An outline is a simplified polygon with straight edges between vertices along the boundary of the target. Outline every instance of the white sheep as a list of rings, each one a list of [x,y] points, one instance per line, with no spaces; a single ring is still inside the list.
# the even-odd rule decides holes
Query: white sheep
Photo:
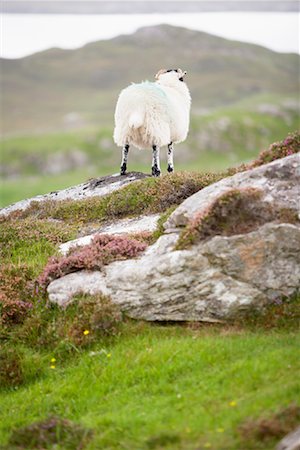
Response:
[[[186,140],[189,127],[189,119],[191,100],[190,93],[184,81],[185,72],[180,69],[161,69],[155,77],[156,82],[145,81],[139,84],[133,84],[121,91],[117,103],[115,113],[115,119],[114,140],[117,145],[122,147],[121,176],[126,174],[128,154],[130,145],[143,149],[149,147],[153,149],[152,168],[152,176],[160,176],[159,151],[161,146],[168,145],[168,172],[174,172],[173,154],[174,144]]]

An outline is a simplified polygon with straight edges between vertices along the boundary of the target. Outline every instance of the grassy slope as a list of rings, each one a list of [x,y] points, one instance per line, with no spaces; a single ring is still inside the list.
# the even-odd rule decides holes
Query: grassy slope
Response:
[[[111,357],[104,353],[94,356],[85,351],[68,364],[58,359],[56,370],[50,370],[50,359],[54,354],[41,354],[46,371],[44,378],[14,392],[8,392],[1,395],[0,443],[4,444],[13,427],[17,427],[54,414],[71,419],[95,430],[95,437],[87,449],[143,449],[154,448],[187,449],[211,448],[221,450],[273,449],[274,440],[259,443],[241,442],[236,426],[249,417],[269,416],[279,408],[300,400],[300,390],[299,381],[295,375],[300,368],[298,353],[300,338],[298,333],[277,331],[267,333],[263,330],[255,332],[208,328],[193,330],[177,326],[141,325],[133,328],[131,336],[129,324],[129,334],[107,349]],[[150,446],[156,436],[157,446]],[[101,350],[102,346],[98,345],[93,351]]]
[[[114,338],[98,338],[93,330],[86,336],[80,335],[84,345],[74,345],[67,328],[62,336],[60,318],[65,317],[74,325],[72,312],[45,308],[45,300],[40,295],[34,296],[30,285],[24,293],[35,305],[24,324],[5,326],[0,330],[0,379],[10,380],[10,373],[1,372],[2,358],[8,348],[15,362],[15,355],[21,355],[21,383],[12,383],[1,389],[0,432],[0,448],[15,450],[10,444],[6,446],[13,429],[53,415],[70,419],[94,430],[94,437],[86,448],[90,450],[107,449],[146,449],[198,450],[208,448],[216,450],[272,450],[277,438],[244,440],[238,432],[238,427],[249,417],[270,417],[277,411],[293,402],[300,403],[300,385],[297,374],[300,368],[298,352],[300,342],[299,327],[299,297],[284,316],[280,305],[262,322],[220,326],[203,325],[199,326],[146,324],[141,322],[125,321]],[[3,222],[1,231],[3,268],[10,267],[19,272],[27,266],[33,280],[42,270],[48,257],[57,251],[57,244],[75,237],[76,221],[72,214],[72,226],[47,219],[36,219],[36,211],[32,210],[32,217]],[[152,194],[158,191],[161,198],[171,180],[176,184],[182,178],[186,184],[190,178],[175,174],[172,178],[164,177],[159,180],[148,179],[141,182]],[[117,215],[122,211],[122,196],[115,194],[109,209]],[[122,189],[127,205],[135,200],[136,190],[131,187]],[[18,289],[13,273],[6,280],[6,289]],[[54,356],[56,369],[51,369],[51,360]],[[62,445],[49,448],[59,450],[66,450]],[[153,185],[162,187],[153,191]]]

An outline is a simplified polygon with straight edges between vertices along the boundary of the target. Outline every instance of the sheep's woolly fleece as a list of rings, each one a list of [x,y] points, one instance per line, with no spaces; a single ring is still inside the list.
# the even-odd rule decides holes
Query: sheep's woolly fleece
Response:
[[[188,132],[189,124],[190,96],[189,91],[185,83],[178,80],[178,76],[170,73],[162,73],[156,83],[147,81],[137,84],[133,84],[122,91],[119,97],[116,108],[115,117],[116,127],[115,125],[114,136],[115,143],[119,146],[123,146],[127,144],[132,144],[138,148],[150,148],[154,145],[161,147],[167,145],[171,142],[178,143],[185,140]]]

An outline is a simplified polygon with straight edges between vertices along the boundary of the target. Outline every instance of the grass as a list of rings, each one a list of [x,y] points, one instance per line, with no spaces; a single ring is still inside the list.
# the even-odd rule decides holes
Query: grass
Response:
[[[3,391],[1,398],[0,445],[6,444],[12,430],[53,415],[61,416],[93,430],[94,436],[86,449],[146,449],[150,448],[193,449],[211,448],[221,450],[246,450],[252,448],[266,450],[273,448],[275,439],[249,447],[236,430],[244,420],[272,414],[279,408],[300,400],[300,383],[295,374],[300,368],[297,352],[300,344],[299,334],[292,331],[254,331],[225,328],[203,327],[193,330],[188,327],[141,324],[128,324],[126,333],[112,345],[104,348],[102,343],[93,347],[93,353],[87,349],[66,364],[57,358],[55,370],[50,368],[50,358],[53,354],[45,354],[42,349],[40,357],[45,371],[43,378],[13,391]]]

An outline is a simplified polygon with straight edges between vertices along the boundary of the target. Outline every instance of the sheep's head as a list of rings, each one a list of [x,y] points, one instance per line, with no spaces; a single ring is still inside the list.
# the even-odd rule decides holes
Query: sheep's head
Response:
[[[165,81],[178,81],[178,80],[182,82],[184,81],[184,78],[187,73],[186,71],[182,71],[182,70],[178,68],[179,69],[162,69],[156,74],[155,78],[156,80]]]

